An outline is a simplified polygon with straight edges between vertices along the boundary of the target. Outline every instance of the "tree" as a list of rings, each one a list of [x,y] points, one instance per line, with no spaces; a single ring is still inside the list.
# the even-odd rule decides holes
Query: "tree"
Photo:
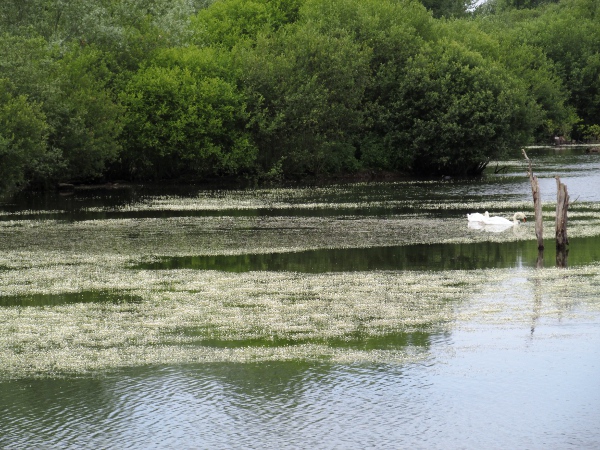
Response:
[[[130,81],[120,97],[127,110],[127,119],[124,137],[126,149],[122,159],[134,177],[160,179],[177,177],[183,175],[198,177],[240,173],[253,167],[256,151],[245,129],[246,108],[243,96],[234,85],[210,71],[211,63],[206,63],[215,52],[190,47],[186,51],[173,53],[157,58],[163,64],[140,69]]]
[[[112,75],[106,66],[105,54],[92,46],[80,47],[76,44],[62,49],[55,45],[50,45],[40,37],[28,38],[3,35],[0,39],[0,75],[10,80],[17,94],[23,95],[40,105],[48,125],[48,146],[60,163],[61,170],[53,172],[62,178],[83,180],[101,176],[107,163],[116,158],[120,149],[119,136],[121,129],[121,108],[115,101],[108,87],[112,80]]]
[[[337,1],[323,0],[307,0],[301,10],[302,20],[317,28],[323,35],[339,35],[351,37],[355,45],[362,49],[365,73],[360,99],[355,107],[360,116],[360,121],[353,125],[355,139],[354,144],[356,157],[362,167],[370,169],[395,170],[399,168],[407,169],[406,165],[399,162],[400,155],[396,148],[390,102],[402,80],[402,69],[409,59],[420,52],[425,41],[433,38],[435,34],[433,19],[423,6],[417,2],[386,0],[341,0]]]
[[[7,79],[0,79],[0,192],[2,192],[27,183],[33,178],[42,174],[47,168],[45,164],[48,155],[46,142],[48,133],[48,126],[39,104],[29,102],[25,96],[16,96],[11,93],[13,89]]]
[[[432,11],[433,16],[437,18],[446,17],[448,18],[453,17],[463,17],[467,15],[469,10],[472,8],[475,2],[474,0],[420,0],[428,10]]]
[[[423,52],[410,60],[406,65],[402,82],[389,102],[387,124],[393,124],[388,131],[388,139],[393,139],[392,149],[405,154],[395,160],[407,164],[412,172],[424,174],[473,175],[481,172],[490,159],[502,157],[508,150],[526,142],[535,127],[536,106],[527,96],[525,87],[500,66],[467,49],[455,42],[442,42],[425,47]]]
[[[568,104],[569,92],[557,72],[557,68],[553,61],[547,57],[542,48],[531,44],[523,35],[527,33],[519,27],[515,28],[507,27],[503,24],[492,27],[489,20],[467,21],[450,21],[445,23],[443,27],[444,37],[460,42],[468,48],[476,51],[506,68],[516,78],[522,81],[527,87],[528,94],[537,105],[536,109],[529,113],[537,115],[530,118],[537,123],[534,132],[534,139],[539,142],[543,142],[556,135],[565,135],[569,133],[577,119],[575,109]]]
[[[194,35],[193,41],[196,45],[203,46],[217,45],[231,48],[242,41],[255,41],[259,33],[273,33],[283,26],[297,20],[301,0],[225,0],[214,2],[207,8],[198,12],[192,19],[192,28]]]
[[[488,0],[479,6],[479,10],[486,13],[492,12],[493,13],[499,13],[504,11],[528,9],[534,9],[542,7],[548,4],[557,3],[561,0]]]
[[[542,53],[553,64],[553,72],[561,81],[568,94],[567,105],[573,107],[577,115],[582,119],[581,126],[597,123],[600,116],[600,57],[597,52],[600,47],[600,4],[595,0],[563,0],[559,3],[549,2],[533,10],[495,9],[485,9],[480,12],[480,22],[486,31],[496,35],[507,37],[510,44],[506,49],[509,62],[513,46],[529,46]],[[575,137],[581,138],[583,128],[576,127]],[[556,127],[560,131],[568,131],[568,127]],[[544,83],[544,89],[548,89],[548,84]],[[536,90],[537,83],[531,84]],[[569,120],[573,124],[573,114]],[[553,117],[548,119],[557,122]],[[529,77],[533,79],[531,71]]]
[[[555,63],[558,73],[570,92],[569,102],[576,110],[584,125],[589,125],[600,122],[600,55],[597,51],[600,47],[600,7],[596,1],[588,0],[564,0],[561,4],[551,6],[537,21],[527,24],[530,29],[529,35],[533,44],[543,48],[550,59]]]
[[[60,149],[67,166],[63,176],[71,180],[87,180],[102,176],[108,164],[116,160],[121,150],[119,137],[123,127],[123,110],[107,87],[113,78],[106,65],[103,52],[90,46],[84,48],[76,47],[57,61],[54,71],[54,90],[45,93],[45,111],[52,128],[48,142],[52,147]]]
[[[250,126],[255,140],[260,149],[259,161],[261,169],[266,172],[280,166],[287,175],[315,174],[354,170],[357,166],[354,145],[362,124],[362,114],[359,107],[368,78],[368,64],[370,52],[353,41],[352,36],[346,33],[325,34],[309,23],[288,25],[272,36],[259,35],[255,45],[239,51],[239,60],[242,68],[241,81],[245,87],[249,99],[251,116]]]

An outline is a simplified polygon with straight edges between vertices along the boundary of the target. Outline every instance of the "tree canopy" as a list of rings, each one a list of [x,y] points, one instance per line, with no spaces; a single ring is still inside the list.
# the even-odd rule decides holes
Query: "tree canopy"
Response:
[[[490,0],[476,7],[470,0],[157,0],[142,2],[128,0],[4,0],[0,5],[0,167],[1,189],[50,185],[59,181],[91,181],[101,179],[161,180],[168,179],[200,180],[223,176],[240,176],[267,179],[362,171],[392,171],[412,175],[478,175],[489,161],[501,157],[527,143],[551,141],[555,134],[580,140],[597,137],[600,124],[600,8],[597,0]]]

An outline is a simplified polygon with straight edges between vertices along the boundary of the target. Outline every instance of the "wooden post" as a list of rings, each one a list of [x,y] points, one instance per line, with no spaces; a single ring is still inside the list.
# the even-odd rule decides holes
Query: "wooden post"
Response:
[[[556,175],[557,191],[556,220],[556,244],[557,248],[561,248],[566,247],[569,243],[567,233],[567,214],[569,202],[569,197],[566,185],[561,182],[559,177]]]
[[[569,202],[569,197],[566,185],[561,182],[559,177],[556,175],[557,191],[556,218],[555,217],[556,255],[556,262],[558,267],[567,267],[567,246],[569,243],[567,233],[567,214]]]
[[[533,174],[531,161],[528,157],[524,149],[521,150],[528,163],[528,173],[530,180],[532,190],[534,206],[535,226],[535,230],[537,241],[539,251],[543,251],[544,247],[543,238],[543,227],[542,208],[541,197],[539,187],[539,183],[537,177]],[[542,262],[543,260],[543,253],[542,255]]]

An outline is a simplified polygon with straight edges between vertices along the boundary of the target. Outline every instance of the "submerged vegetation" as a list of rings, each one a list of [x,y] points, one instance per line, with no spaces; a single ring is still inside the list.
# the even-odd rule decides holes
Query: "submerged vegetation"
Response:
[[[291,0],[155,0],[140,3],[123,0],[70,1],[6,0],[0,8],[0,189],[97,180],[202,180],[233,176],[264,180],[365,171],[388,171],[425,175],[468,175],[480,173],[487,163],[528,142],[549,140],[556,135],[582,140],[596,135],[600,114],[600,22],[596,0],[527,1],[490,0],[473,10],[465,0]]]

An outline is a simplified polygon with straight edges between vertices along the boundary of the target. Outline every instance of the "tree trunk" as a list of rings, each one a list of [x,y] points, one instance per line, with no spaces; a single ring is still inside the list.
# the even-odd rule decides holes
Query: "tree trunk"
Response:
[[[556,218],[555,221],[556,227],[555,231],[556,241],[556,261],[558,267],[567,267],[567,246],[569,243],[567,233],[567,214],[569,202],[569,197],[566,185],[560,182],[560,178],[556,175],[557,191]]]
[[[566,185],[560,182],[560,178],[556,175],[557,191],[556,220],[556,244],[557,248],[562,248],[568,246],[567,225],[567,214],[569,202],[569,197]]]
[[[528,173],[530,180],[532,190],[534,206],[535,226],[535,230],[538,246],[538,250],[544,250],[543,235],[543,229],[542,206],[538,180],[532,171],[532,164],[524,149],[522,151],[524,156],[528,163]]]

